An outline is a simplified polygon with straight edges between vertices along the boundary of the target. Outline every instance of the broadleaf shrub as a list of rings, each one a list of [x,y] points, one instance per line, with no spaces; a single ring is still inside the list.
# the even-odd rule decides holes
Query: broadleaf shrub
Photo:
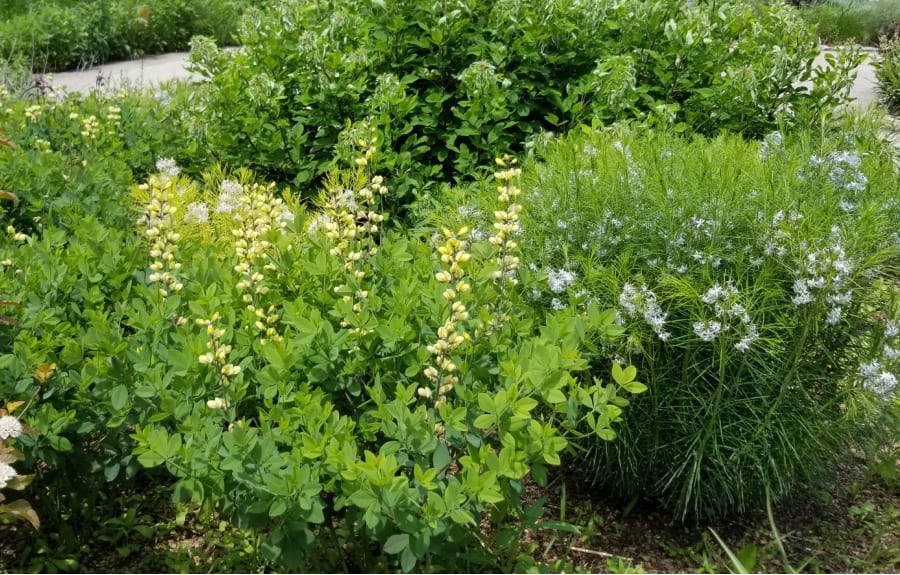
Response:
[[[537,279],[518,260],[519,171],[507,157],[496,174],[497,228],[491,237],[472,237],[463,224],[452,229],[432,226],[433,216],[413,230],[385,228],[386,179],[374,172],[376,139],[367,130],[349,169],[332,172],[314,209],[306,211],[287,190],[255,184],[252,173],[211,170],[201,182],[185,176],[172,159],[161,159],[145,183],[133,188],[133,201],[104,214],[85,201],[84,210],[30,211],[42,204],[28,199],[0,247],[0,292],[19,304],[8,311],[15,324],[0,326],[2,395],[13,401],[36,396],[28,422],[39,433],[19,438],[27,457],[22,471],[42,461],[36,507],[45,523],[61,529],[85,518],[53,503],[64,497],[92,505],[110,488],[176,479],[173,496],[178,505],[197,507],[260,535],[260,555],[272,565],[311,569],[480,569],[501,564],[510,572],[538,568],[522,542],[524,532],[540,530],[541,504],[525,499],[526,480],[546,485],[550,468],[561,464],[571,440],[587,433],[612,441],[632,395],[644,391],[634,369],[596,358],[597,341],[610,342],[623,333],[610,309],[545,313],[528,306],[521,294]],[[27,146],[9,151],[11,160],[42,151],[37,134],[62,158],[90,157],[92,130],[83,113],[94,103],[72,101],[61,110],[32,108],[31,116],[59,115],[51,127],[29,120],[17,129]],[[97,136],[122,147],[118,123],[97,119]],[[52,382],[42,386],[31,374],[48,363],[57,365]],[[16,227],[30,212],[46,214],[23,231]],[[72,171],[65,174],[89,182],[97,173]],[[110,161],[124,175],[130,168]]]
[[[781,5],[750,7],[742,3],[689,3],[673,0],[499,2],[407,0],[386,4],[367,0],[315,1],[285,0],[245,23],[240,34],[242,49],[230,55],[217,50],[210,42],[196,41],[192,51],[193,69],[209,80],[191,100],[197,154],[210,153],[230,166],[248,166],[267,178],[305,186],[330,170],[333,149],[352,120],[369,118],[383,128],[382,165],[395,175],[395,199],[404,204],[430,183],[468,177],[499,153],[521,152],[528,141],[578,125],[631,119],[669,123],[682,130],[713,134],[725,129],[756,137],[773,130],[779,120],[789,123],[830,111],[847,85],[847,72],[856,59],[849,53],[832,72],[812,67],[819,48],[814,35],[791,9]]]
[[[593,478],[622,494],[662,499],[678,518],[705,518],[753,509],[764,500],[766,487],[782,498],[815,477],[822,467],[862,437],[897,387],[898,297],[895,279],[900,261],[900,239],[896,229],[898,180],[890,158],[867,129],[848,129],[847,136],[813,140],[774,133],[759,144],[731,136],[688,140],[660,133],[615,132],[578,134],[550,144],[539,162],[526,172],[523,251],[526,260],[541,264],[549,282],[533,294],[539,303],[561,309],[590,302],[616,306],[619,321],[629,336],[604,350],[608,357],[636,364],[649,391],[633,401],[616,442],[592,446]]]

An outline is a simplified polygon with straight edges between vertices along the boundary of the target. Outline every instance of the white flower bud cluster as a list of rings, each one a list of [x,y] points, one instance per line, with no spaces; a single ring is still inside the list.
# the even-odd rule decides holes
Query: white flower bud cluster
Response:
[[[220,314],[216,312],[208,319],[196,319],[195,323],[206,328],[206,332],[209,338],[207,345],[208,352],[199,356],[197,361],[202,365],[210,365],[215,367],[218,378],[223,387],[229,384],[229,378],[238,375],[241,371],[241,367],[228,362],[228,357],[232,350],[232,346],[221,342],[226,333],[226,329],[218,328],[216,324],[220,318]]]
[[[450,357],[463,344],[472,339],[467,332],[458,330],[459,324],[469,318],[468,310],[462,300],[462,296],[471,290],[471,285],[464,279],[465,274],[462,265],[469,261],[470,256],[465,250],[465,244],[462,238],[470,231],[466,226],[454,233],[445,227],[442,232],[447,241],[438,248],[441,260],[447,267],[434,276],[439,282],[449,284],[442,295],[450,304],[449,313],[441,327],[437,329],[438,340],[426,348],[434,357],[434,363],[423,372],[431,385],[419,387],[417,392],[420,397],[434,400],[435,412],[445,403],[447,395],[458,381],[457,367]],[[435,431],[442,433],[443,429],[439,424]]]
[[[112,125],[116,126],[120,123],[122,118],[121,113],[121,109],[116,106],[109,106],[107,109],[106,120]]]
[[[149,192],[149,200],[145,206],[143,213],[137,222],[150,245],[150,255],[153,261],[150,266],[151,272],[147,280],[152,284],[160,284],[159,293],[164,298],[181,290],[183,285],[179,278],[181,263],[176,260],[177,244],[181,237],[177,230],[174,217],[178,210],[174,201],[176,182],[171,178],[151,177],[148,184],[142,184],[140,188]]]
[[[29,236],[21,232],[18,232],[14,226],[9,225],[6,230],[9,235],[12,236],[14,241],[19,242],[24,242],[28,240]]]
[[[8,484],[10,482],[16,478],[18,474],[14,468],[10,465],[4,462],[0,462],[0,489],[5,488]]]
[[[379,202],[390,190],[385,186],[383,176],[372,174],[372,160],[377,149],[377,137],[373,134],[367,139],[361,139],[356,143],[363,152],[355,160],[355,164],[364,176],[364,182],[358,190],[340,188],[333,191],[321,214],[309,225],[309,233],[317,233],[321,230],[327,240],[333,244],[329,251],[331,256],[342,258],[344,267],[349,277],[349,290],[347,285],[338,286],[335,291],[348,291],[348,295],[343,296],[343,301],[351,304],[351,309],[354,316],[362,313],[363,303],[369,293],[361,283],[366,278],[365,257],[376,256],[378,249],[375,237],[386,217],[379,209]],[[341,322],[342,327],[351,329],[351,333],[357,337],[366,336],[371,330],[359,326],[358,317],[345,317]]]
[[[521,204],[516,203],[516,199],[521,193],[521,189],[516,185],[522,169],[513,167],[518,161],[505,155],[496,159],[497,165],[504,169],[494,173],[494,177],[498,182],[498,202],[501,208],[494,212],[494,234],[488,238],[489,242],[499,248],[499,253],[497,259],[500,269],[493,273],[493,280],[505,280],[513,284],[519,283],[514,273],[520,263],[519,257],[515,255],[519,249],[517,242],[513,239],[520,231],[519,215],[523,208]]]
[[[92,140],[96,139],[99,131],[99,122],[96,116],[92,115],[82,119],[82,125],[81,136],[87,139]]]
[[[268,265],[260,265],[272,249],[272,244],[267,238],[273,230],[283,231],[290,219],[283,216],[288,210],[282,200],[273,195],[274,184],[245,186],[239,194],[229,186],[228,190],[223,182],[222,191],[230,194],[227,202],[223,202],[220,196],[220,208],[231,203],[237,203],[237,207],[234,211],[237,224],[232,230],[235,241],[235,252],[238,262],[233,269],[241,276],[237,286],[247,307],[257,318],[254,325],[260,333],[261,343],[265,344],[270,339],[278,340],[282,338],[275,327],[278,318],[273,305],[266,311],[257,305],[257,297],[266,295],[269,290],[262,272]]]
[[[36,123],[42,115],[43,109],[41,104],[37,103],[27,107],[24,112],[25,117],[32,123]]]

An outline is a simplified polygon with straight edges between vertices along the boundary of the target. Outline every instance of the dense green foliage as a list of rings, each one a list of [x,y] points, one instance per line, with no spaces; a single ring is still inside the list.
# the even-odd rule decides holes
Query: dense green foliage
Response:
[[[895,385],[898,303],[894,280],[898,271],[897,196],[900,189],[891,158],[875,143],[872,129],[821,142],[774,133],[760,145],[732,137],[687,141],[667,136],[619,134],[576,136],[552,145],[526,179],[525,255],[529,261],[542,261],[557,282],[535,296],[554,299],[554,307],[588,301],[618,304],[619,321],[628,331],[628,339],[607,349],[610,358],[625,358],[637,365],[651,391],[633,404],[616,443],[596,446],[592,455],[596,480],[628,495],[656,496],[669,504],[678,517],[717,516],[758,507],[768,485],[777,498],[790,494],[857,438],[882,404],[877,394],[889,397]]]
[[[0,247],[0,291],[17,304],[8,313],[16,324],[0,326],[0,365],[6,375],[0,393],[11,402],[36,398],[23,415],[35,432],[16,438],[30,467],[41,460],[36,503],[45,523],[58,529],[80,515],[52,510],[61,495],[92,501],[104,482],[122,486],[153,476],[141,469],[160,466],[177,481],[174,499],[263,532],[261,555],[273,563],[296,568],[412,568],[421,561],[435,569],[479,569],[503,560],[510,571],[528,568],[532,557],[520,553],[521,534],[536,529],[541,506],[522,500],[525,477],[545,485],[549,466],[559,465],[570,440],[588,432],[610,441],[628,401],[623,395],[644,391],[633,368],[594,363],[595,337],[607,342],[622,332],[610,310],[537,314],[520,295],[537,277],[515,285],[502,273],[516,268],[514,242],[497,247],[485,238],[470,241],[466,229],[381,229],[380,203],[390,192],[371,168],[376,140],[368,134],[354,168],[332,174],[318,208],[308,214],[283,190],[284,202],[244,172],[229,176],[213,170],[201,185],[181,175],[171,160],[158,161],[148,183],[134,188],[134,203],[122,195],[130,180],[140,177],[157,145],[178,145],[159,105],[128,95],[13,104],[3,115],[18,146],[2,149],[2,184],[21,195],[18,205],[4,207],[5,241]],[[515,228],[515,168],[498,172],[508,225]],[[489,523],[496,528],[484,533],[472,527]],[[335,541],[358,551],[340,553]]]
[[[846,43],[855,42],[867,45],[877,45],[881,37],[891,38],[900,35],[900,4],[893,0],[821,0],[805,6],[800,12],[803,18],[815,27],[821,39],[829,43]]]
[[[569,571],[568,545],[602,524],[580,531],[566,520],[567,463],[619,494],[660,499],[680,518],[705,518],[758,508],[768,487],[779,499],[793,493],[860,438],[884,482],[896,481],[896,367],[900,346],[896,169],[868,123],[832,117],[852,54],[833,72],[812,73],[815,38],[786,7],[631,0],[619,2],[396,2],[288,2],[244,21],[241,50],[225,53],[198,39],[192,60],[209,82],[85,96],[45,94],[8,61],[0,74],[0,179],[0,570],[82,571],[89,556],[115,553],[139,568],[185,570]],[[182,542],[215,561],[196,565],[188,553],[165,553],[186,523],[203,531],[204,543]],[[0,1],[24,17],[94,5]],[[558,493],[558,504],[543,508],[544,496]]]
[[[207,78],[191,105],[197,149],[230,165],[251,167],[267,177],[304,186],[329,170],[333,149],[350,122],[369,118],[384,129],[383,165],[400,179],[395,187],[402,203],[433,182],[464,178],[490,162],[496,153],[518,152],[550,132],[566,131],[577,124],[633,120],[666,125],[678,131],[714,134],[725,129],[756,137],[771,131],[779,121],[794,124],[830,111],[846,83],[845,67],[853,58],[842,58],[835,71],[812,70],[818,50],[815,36],[790,8],[780,5],[752,7],[742,3],[685,2],[678,0],[509,1],[489,3],[471,0],[403,0],[389,4],[360,0],[323,1],[285,0],[247,23],[239,39],[244,49],[232,54],[219,52],[206,41],[195,44],[192,56],[194,69]],[[812,91],[798,83],[810,80]]]
[[[100,64],[110,60],[135,58],[143,55],[171,51],[185,50],[194,34],[210,36],[221,44],[234,44],[239,20],[248,7],[257,5],[246,0],[154,0],[142,1],[84,0],[72,2],[47,1],[29,3],[27,7],[11,5],[8,12],[0,11],[0,60],[22,58],[34,71],[43,72]]]
[[[895,114],[900,113],[900,37],[890,40],[884,40],[880,47],[879,59],[876,63],[876,74],[879,84],[879,91],[884,102],[890,111]]]

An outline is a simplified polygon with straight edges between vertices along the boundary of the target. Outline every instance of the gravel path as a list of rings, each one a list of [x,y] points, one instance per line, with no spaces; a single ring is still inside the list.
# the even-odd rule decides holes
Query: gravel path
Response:
[[[65,87],[68,91],[86,93],[97,87],[114,86],[125,84],[143,86],[148,86],[175,79],[189,78],[193,75],[184,68],[189,52],[180,52],[145,57],[138,60],[114,62],[80,71],[53,73],[53,84],[58,87]]]

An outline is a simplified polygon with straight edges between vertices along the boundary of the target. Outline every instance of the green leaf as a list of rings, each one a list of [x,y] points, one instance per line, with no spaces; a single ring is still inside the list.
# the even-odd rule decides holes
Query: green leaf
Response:
[[[282,515],[287,511],[288,507],[288,501],[284,498],[279,497],[274,500],[269,508],[269,516],[272,518],[278,517]]]
[[[457,508],[450,512],[450,518],[456,523],[460,525],[476,525],[475,519],[469,511],[461,508]]]
[[[127,403],[129,394],[128,395],[128,390],[125,385],[120,385],[113,388],[110,394],[110,401],[113,408],[117,411],[119,411],[123,409]]]
[[[637,370],[633,365],[623,370],[621,366],[617,363],[613,365],[612,372],[613,379],[621,386],[624,386],[634,380],[637,374]]]
[[[438,445],[433,454],[433,465],[438,473],[442,472],[451,464],[451,457],[445,444],[441,442]]]
[[[403,552],[400,559],[401,564],[401,568],[405,574],[406,573],[411,572],[415,566],[417,559],[415,555],[408,546]]]
[[[631,393],[635,394],[639,394],[644,392],[648,389],[647,386],[640,382],[636,381],[633,381],[622,386],[625,390]]]
[[[396,534],[389,537],[384,546],[385,553],[395,555],[400,553],[409,548],[409,535],[404,533],[405,534]]]

